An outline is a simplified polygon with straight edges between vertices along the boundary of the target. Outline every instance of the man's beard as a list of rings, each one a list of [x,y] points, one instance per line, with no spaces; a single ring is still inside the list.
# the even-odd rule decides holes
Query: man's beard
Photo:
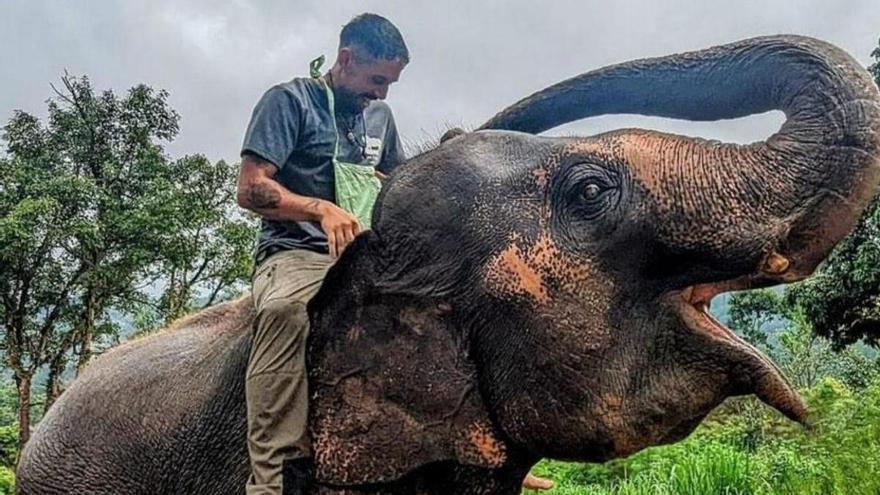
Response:
[[[334,95],[336,102],[336,108],[337,112],[350,115],[359,114],[366,108],[370,100],[369,98],[363,95],[352,92],[346,88],[336,87],[334,90]]]

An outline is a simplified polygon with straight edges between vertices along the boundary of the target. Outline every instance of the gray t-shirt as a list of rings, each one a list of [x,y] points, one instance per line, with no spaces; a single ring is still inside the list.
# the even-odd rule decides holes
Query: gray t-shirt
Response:
[[[311,78],[296,78],[291,81],[274,86],[265,93],[254,109],[242,146],[242,154],[254,154],[274,164],[278,169],[275,179],[288,189],[297,194],[336,202],[332,157],[335,144],[334,131],[325,90],[319,81]],[[337,158],[341,161],[371,165],[385,174],[405,159],[390,107],[382,101],[374,100],[360,115],[344,116],[337,110],[336,120],[339,137],[339,150]],[[324,253],[328,252],[327,238],[318,222],[275,221],[263,218],[257,246],[257,255],[271,247],[286,249],[306,249]]]

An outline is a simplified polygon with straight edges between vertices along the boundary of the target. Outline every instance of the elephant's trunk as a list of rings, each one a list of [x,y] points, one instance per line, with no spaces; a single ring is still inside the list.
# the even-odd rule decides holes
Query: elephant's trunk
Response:
[[[645,188],[658,216],[676,224],[654,226],[665,253],[692,257],[701,267],[681,279],[682,285],[743,276],[789,281],[806,277],[853,226],[880,179],[880,94],[866,71],[845,52],[824,42],[795,35],[757,38],[695,52],[619,64],[578,76],[550,87],[515,104],[492,118],[480,129],[505,129],[536,133],[577,119],[604,114],[627,113],[695,120],[713,120],[738,117],[779,109],[788,117],[782,128],[765,142],[748,145],[735,145],[646,131],[628,131],[611,135],[622,147],[637,182]]]

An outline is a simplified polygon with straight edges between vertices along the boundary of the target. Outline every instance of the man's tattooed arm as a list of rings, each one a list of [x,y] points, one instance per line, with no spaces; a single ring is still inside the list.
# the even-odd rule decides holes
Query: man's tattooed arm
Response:
[[[274,179],[278,169],[275,165],[255,155],[245,154],[242,159],[238,183],[238,204],[266,218],[277,220],[320,220],[323,200],[299,195],[291,192]]]
[[[281,195],[277,190],[277,186],[264,182],[259,182],[252,185],[247,192],[250,204],[256,209],[272,209],[277,208],[280,202]]]
[[[328,248],[330,256],[335,259],[360,231],[361,227],[356,217],[329,201],[317,198],[302,196],[291,192],[274,179],[278,167],[273,164],[253,155],[246,154],[242,158],[238,187],[238,204],[266,218],[276,220],[309,220],[319,222],[327,237]]]

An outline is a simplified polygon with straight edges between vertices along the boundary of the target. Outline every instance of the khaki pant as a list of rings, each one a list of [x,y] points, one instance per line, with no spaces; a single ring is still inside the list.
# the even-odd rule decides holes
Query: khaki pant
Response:
[[[305,354],[309,325],[306,303],[313,297],[332,263],[329,256],[305,250],[289,250],[276,253],[259,264],[253,278],[253,294],[256,310],[253,343],[246,375],[246,393],[248,424],[248,443],[252,472],[245,492],[249,495],[281,495],[281,471],[282,461],[311,455],[307,426],[308,393]]]

